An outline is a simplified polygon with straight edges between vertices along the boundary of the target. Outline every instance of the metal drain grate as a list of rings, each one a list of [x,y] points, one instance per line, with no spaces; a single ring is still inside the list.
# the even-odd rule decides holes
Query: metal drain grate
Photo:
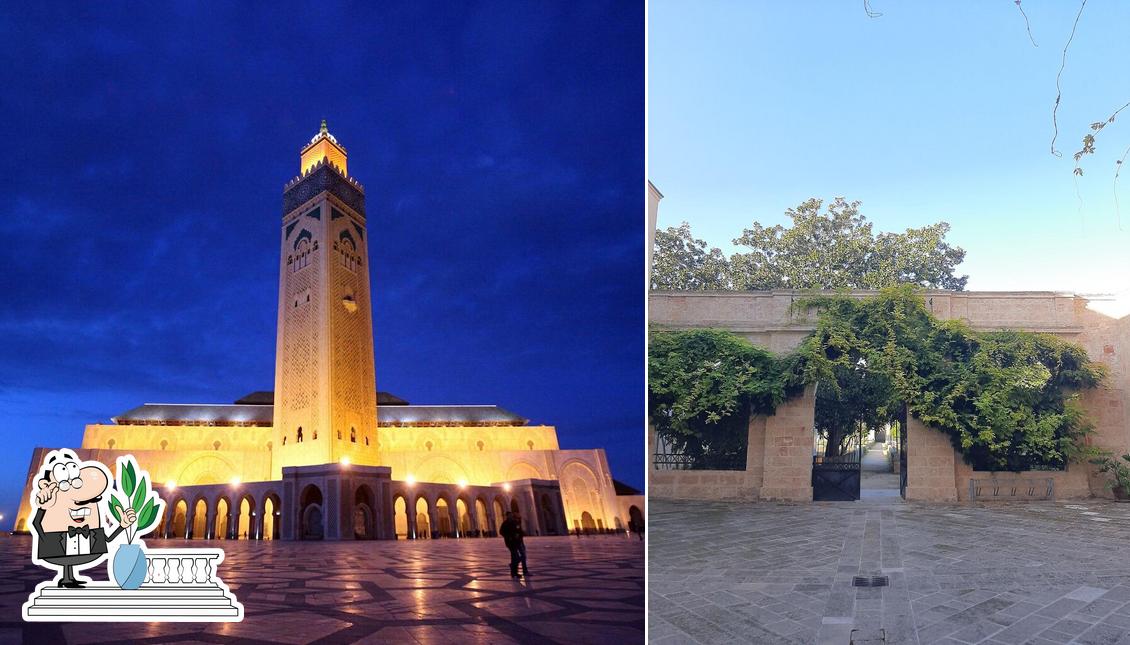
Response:
[[[852,585],[854,587],[884,587],[889,585],[889,580],[887,576],[857,576],[853,578]]]

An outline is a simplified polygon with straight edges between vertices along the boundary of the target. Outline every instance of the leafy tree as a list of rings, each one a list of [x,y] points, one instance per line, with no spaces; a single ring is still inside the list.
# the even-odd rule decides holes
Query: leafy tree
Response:
[[[853,368],[838,365],[834,368],[835,386],[830,383],[822,383],[817,387],[814,415],[814,427],[826,441],[825,456],[832,457],[843,454],[847,440],[858,433],[863,427],[878,428],[895,420],[901,407],[889,380],[884,374],[871,371],[863,361],[858,361]]]
[[[861,357],[871,371],[886,376],[894,391],[892,398],[907,402],[908,411],[923,422],[949,434],[954,445],[975,468],[993,470],[1022,470],[1036,468],[1060,468],[1080,454],[1081,437],[1091,429],[1074,391],[1097,386],[1107,374],[1103,365],[1091,362],[1084,349],[1052,335],[1014,331],[976,332],[960,321],[938,321],[926,308],[922,296],[909,287],[884,290],[878,297],[863,300],[844,297],[815,297],[798,302],[798,308],[818,307],[820,315],[815,333],[797,350],[804,362],[804,380],[838,388],[837,370],[853,369]]]
[[[653,260],[652,289],[659,289],[695,291],[702,290],[723,290],[732,288],[729,276],[729,262],[718,248],[707,248],[706,242],[693,237],[688,223],[684,222],[678,227],[670,227],[665,230],[657,230],[655,236],[655,249]]]
[[[652,333],[648,359],[649,414],[657,432],[676,452],[696,460],[708,457],[734,460],[744,465],[750,414],[771,414],[785,397],[788,381],[784,367],[772,354],[729,332],[708,329],[676,332],[661,331]]]
[[[968,277],[954,275],[955,267],[964,260],[965,251],[944,241],[950,226],[944,222],[907,230],[903,233],[873,233],[871,224],[859,211],[859,203],[837,198],[822,211],[823,201],[813,198],[786,212],[793,222],[791,228],[780,225],[766,227],[756,222],[732,242],[749,250],[726,257],[721,250],[695,238],[688,223],[656,232],[652,282],[653,289],[693,291],[705,290],[832,289],[866,288],[877,289],[903,284],[912,284],[928,288],[964,290]]]
[[[950,225],[943,222],[920,228],[907,229],[905,233],[872,233],[872,225],[859,211],[860,202],[837,198],[822,211],[823,200],[812,198],[785,212],[794,221],[790,228],[780,225],[766,227],[756,222],[733,243],[747,248],[751,251],[733,254],[730,260],[733,285],[738,290],[762,290],[778,288],[807,289],[879,289],[900,284],[912,284],[928,288],[963,290],[969,277],[954,275],[955,267],[964,259],[965,251],[947,244],[944,239]]]

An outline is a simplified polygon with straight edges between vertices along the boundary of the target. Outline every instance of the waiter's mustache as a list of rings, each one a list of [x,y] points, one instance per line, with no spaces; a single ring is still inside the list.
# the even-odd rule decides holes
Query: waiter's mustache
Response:
[[[74,503],[79,506],[91,503],[96,503],[101,501],[101,495],[97,496],[88,500],[78,501]]]

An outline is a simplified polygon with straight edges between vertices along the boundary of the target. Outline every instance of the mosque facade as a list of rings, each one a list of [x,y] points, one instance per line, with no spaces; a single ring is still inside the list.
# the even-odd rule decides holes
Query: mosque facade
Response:
[[[364,187],[347,172],[347,151],[323,124],[300,154],[300,174],[284,186],[279,259],[279,301],[274,391],[253,392],[233,402],[220,404],[148,403],[86,427],[78,457],[113,465],[119,455],[132,454],[149,473],[167,506],[154,536],[203,539],[415,539],[495,535],[506,511],[519,511],[529,535],[625,530],[633,521],[643,526],[643,498],[639,492],[613,480],[603,449],[561,450],[554,426],[531,424],[529,420],[496,405],[414,405],[394,395],[376,391],[367,226]],[[14,530],[27,531],[32,488],[49,446],[33,450]]]

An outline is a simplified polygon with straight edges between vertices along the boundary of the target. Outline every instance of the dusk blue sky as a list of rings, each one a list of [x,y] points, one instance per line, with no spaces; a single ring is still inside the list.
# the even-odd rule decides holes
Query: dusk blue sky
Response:
[[[958,273],[970,275],[968,289],[1121,292],[1121,302],[1098,304],[1122,315],[1130,310],[1130,176],[1121,177],[1121,227],[1115,210],[1114,165],[1130,145],[1130,107],[1097,136],[1095,155],[1084,158],[1077,198],[1072,156],[1092,122],[1102,121],[1130,99],[1129,2],[1091,0],[1083,13],[1063,71],[1057,158],[1050,153],[1057,73],[1079,2],[1023,2],[1038,48],[1030,43],[1022,16],[1012,0],[914,3],[874,0],[869,5],[883,16],[868,19],[861,2],[687,2],[655,0],[649,3],[648,176],[665,196],[659,211],[660,228],[689,221],[696,236],[731,253],[732,242],[751,222],[788,223],[783,211],[811,197],[861,199],[863,213],[882,231],[899,231],[943,220],[953,225],[948,240],[968,251]]]
[[[180,4],[165,13],[71,3],[66,10],[12,5],[0,17],[0,121],[6,144],[0,163],[0,220],[3,224],[0,392],[5,444],[0,454],[0,513],[12,521],[33,446],[78,446],[84,427],[146,402],[231,402],[245,393],[273,388],[282,185],[298,173],[299,150],[317,131],[321,118],[349,151],[349,172],[366,186],[373,291],[377,386],[418,404],[496,404],[557,429],[562,448],[606,448],[614,476],[638,488],[643,484],[643,8],[636,3],[412,3],[376,11],[361,3],[259,11],[226,3]]]

